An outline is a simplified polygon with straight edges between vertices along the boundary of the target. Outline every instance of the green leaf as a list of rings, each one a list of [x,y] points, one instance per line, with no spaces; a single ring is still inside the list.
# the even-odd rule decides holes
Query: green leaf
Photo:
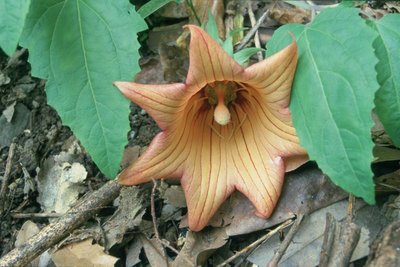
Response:
[[[240,64],[241,65],[245,63],[250,57],[260,51],[264,51],[265,50],[260,48],[254,47],[250,47],[241,50],[237,52],[233,55],[234,60]]]
[[[109,177],[114,177],[118,170],[124,146],[127,140],[126,135],[129,129],[129,103],[111,83],[117,80],[132,80],[134,76],[139,70],[137,32],[143,29],[143,19],[129,6],[125,0],[105,0],[101,1],[81,0],[50,0],[46,1],[37,1],[31,6],[21,41],[21,44],[29,49],[33,75],[47,80],[46,89],[49,104],[55,107],[64,123],[70,127],[94,160],[102,172]]]
[[[221,45],[223,44],[222,40],[219,37],[218,28],[214,17],[211,11],[209,9],[208,11],[208,19],[206,24],[205,27],[206,32],[216,41]]]
[[[375,101],[376,111],[387,132],[396,146],[400,147],[400,32],[399,28],[400,22],[400,14],[388,14],[381,19],[374,22],[376,31],[378,32],[379,36],[374,43],[375,52],[379,60],[379,62],[376,67],[378,74],[377,78],[381,88],[377,91]]]
[[[28,12],[31,0],[2,0],[0,3],[0,46],[7,55],[11,56],[15,51],[19,41],[24,25],[26,16]]]
[[[151,0],[145,4],[138,10],[138,14],[143,18],[145,18],[152,14],[170,2],[178,2],[174,0]]]
[[[280,28],[274,35],[268,46],[267,53],[270,55],[289,44],[292,38],[287,32],[291,32],[296,36],[299,49],[299,56],[297,69],[293,86],[292,98],[290,106],[294,124],[302,145],[306,148],[311,160],[316,160],[319,166],[336,184],[355,195],[363,198],[369,203],[374,203],[374,187],[370,166],[372,159],[372,149],[373,145],[370,135],[372,124],[371,113],[374,95],[379,86],[375,78],[376,73],[374,68],[377,62],[371,42],[376,38],[376,34],[358,15],[358,10],[353,8],[334,8],[324,10],[307,28],[302,25],[288,25]]]
[[[234,49],[232,41],[232,36],[228,36],[224,42],[223,41],[222,47],[224,50],[225,51],[232,57],[234,54]]]

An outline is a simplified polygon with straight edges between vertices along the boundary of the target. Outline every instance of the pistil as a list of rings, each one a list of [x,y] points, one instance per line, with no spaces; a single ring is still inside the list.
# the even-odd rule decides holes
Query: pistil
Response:
[[[212,105],[216,105],[214,111],[214,121],[223,126],[228,124],[231,119],[231,115],[228,106],[236,97],[234,90],[236,87],[235,83],[225,81],[223,82],[219,81],[209,85],[206,90],[206,94],[208,98],[209,103]]]
[[[218,98],[218,102],[215,108],[214,113],[214,120],[219,124],[223,126],[228,124],[230,121],[231,116],[228,108],[225,104],[224,98],[224,94],[221,94],[217,96]]]

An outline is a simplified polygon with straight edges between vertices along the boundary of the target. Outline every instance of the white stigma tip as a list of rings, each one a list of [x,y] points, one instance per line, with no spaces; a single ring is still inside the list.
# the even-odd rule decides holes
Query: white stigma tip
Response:
[[[219,124],[223,126],[228,124],[230,121],[230,117],[231,119],[230,113],[227,107],[223,104],[218,104],[215,109],[214,112],[214,120]]]

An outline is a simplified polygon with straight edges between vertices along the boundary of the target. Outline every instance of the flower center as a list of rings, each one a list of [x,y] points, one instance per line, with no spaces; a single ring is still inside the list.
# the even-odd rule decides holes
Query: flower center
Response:
[[[208,99],[209,105],[215,105],[214,114],[214,120],[219,124],[223,126],[229,123],[231,118],[230,112],[228,106],[230,103],[236,99],[236,91],[237,87],[236,83],[227,81],[217,81],[205,87],[205,93]]]

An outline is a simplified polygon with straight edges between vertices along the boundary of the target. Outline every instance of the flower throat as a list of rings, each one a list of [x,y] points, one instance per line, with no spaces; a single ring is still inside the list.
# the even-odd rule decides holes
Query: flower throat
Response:
[[[237,84],[233,82],[225,81],[217,81],[213,83],[206,86],[205,91],[206,96],[210,105],[215,106],[214,113],[214,120],[219,124],[223,126],[229,124],[231,117],[228,107],[229,104],[236,99]]]

